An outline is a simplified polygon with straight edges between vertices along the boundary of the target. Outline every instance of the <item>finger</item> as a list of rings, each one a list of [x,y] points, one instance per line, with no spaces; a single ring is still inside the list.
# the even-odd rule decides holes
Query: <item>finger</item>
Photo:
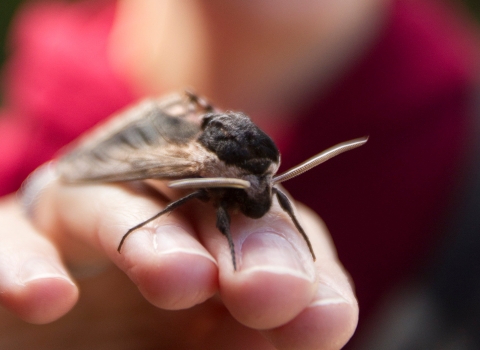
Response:
[[[46,230],[60,236],[68,234],[89,244],[105,254],[128,275],[147,299],[156,306],[167,309],[176,309],[187,308],[204,301],[213,295],[217,289],[217,269],[215,261],[212,257],[198,241],[195,233],[187,218],[183,215],[181,209],[164,216],[133,232],[126,240],[120,254],[117,250],[120,240],[127,230],[161,211],[165,205],[156,197],[118,185],[93,185],[69,186],[56,183],[44,196],[42,207],[36,220]]]
[[[219,266],[220,295],[230,313],[241,323],[254,329],[265,329],[277,327],[293,319],[310,303],[314,296],[316,283],[315,266],[307,245],[285,212],[275,202],[269,213],[259,219],[250,219],[240,214],[232,215],[231,232],[234,241],[237,260],[237,272],[233,268],[232,259],[227,241],[214,227],[215,217],[207,216],[204,210],[198,218],[202,241],[216,259]]]
[[[275,329],[264,331],[263,334],[279,349],[341,349],[348,341],[354,333],[358,320],[358,306],[350,280],[337,258],[336,254],[323,226],[310,211],[304,208],[300,211],[307,232],[322,232],[322,235],[315,235],[312,240],[317,256],[316,266],[318,283],[314,298],[308,306],[297,316],[291,321]]]
[[[19,317],[28,322],[41,324],[51,322],[62,316],[72,308],[78,299],[78,290],[64,267],[54,246],[44,237],[39,234],[25,218],[15,197],[11,196],[2,200],[0,204],[0,239],[2,243],[0,247],[0,304]]]

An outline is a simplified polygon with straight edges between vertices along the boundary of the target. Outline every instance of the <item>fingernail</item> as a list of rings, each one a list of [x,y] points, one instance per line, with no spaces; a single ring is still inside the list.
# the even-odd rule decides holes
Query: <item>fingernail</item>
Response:
[[[19,278],[21,284],[26,284],[32,281],[41,279],[50,278],[60,278],[65,280],[72,284],[66,273],[59,267],[54,266],[54,265],[42,258],[36,258],[27,261],[24,263],[20,271]]]
[[[241,249],[241,264],[240,268],[243,272],[260,271],[266,271],[279,274],[287,274],[313,281],[315,277],[313,267],[313,263],[308,261],[308,257],[303,255],[286,239],[282,236],[276,233],[267,233],[263,232],[250,234],[243,243]]]
[[[308,306],[311,307],[339,304],[348,303],[348,300],[346,299],[338,292],[331,286],[320,282],[318,285],[316,294],[313,302]]]
[[[154,250],[160,254],[166,254],[183,253],[202,256],[207,258],[216,264],[216,262],[210,254],[194,239],[184,230],[182,228],[172,225],[166,225],[156,229],[153,239]]]

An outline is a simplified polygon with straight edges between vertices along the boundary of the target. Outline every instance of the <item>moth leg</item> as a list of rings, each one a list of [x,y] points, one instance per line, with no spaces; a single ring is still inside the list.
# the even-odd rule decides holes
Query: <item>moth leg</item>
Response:
[[[161,211],[152,217],[129,229],[123,236],[116,251],[120,252],[126,238],[134,231],[142,227],[152,221],[156,219],[164,214],[172,211],[177,208],[181,206],[192,199],[197,198],[202,199],[205,195],[205,191],[199,190],[188,195],[173,202],[169,204]]]
[[[294,213],[293,208],[290,201],[286,195],[279,189],[273,186],[272,190],[275,193],[279,203],[282,208],[290,217],[298,231],[300,232],[307,244],[313,259],[315,262],[316,258],[314,253],[313,248],[309,239],[302,227],[298,221]]]
[[[197,94],[192,91],[188,90],[185,91],[185,92],[187,96],[192,103],[194,103],[200,107],[206,112],[213,112],[215,109],[208,101],[203,98],[199,97]]]
[[[227,211],[224,206],[220,205],[217,210],[217,219],[216,226],[221,233],[227,238],[229,245],[234,269],[236,272],[236,261],[234,245],[232,237],[230,231],[230,217]]]

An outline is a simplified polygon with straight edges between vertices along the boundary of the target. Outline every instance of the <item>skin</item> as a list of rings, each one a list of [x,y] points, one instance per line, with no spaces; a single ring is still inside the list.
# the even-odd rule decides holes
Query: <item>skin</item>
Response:
[[[317,97],[319,90],[325,90],[348,69],[351,64],[368,49],[380,31],[391,0],[363,0],[331,1],[305,0],[301,3],[285,1],[199,0],[195,1],[149,0],[138,2],[120,0],[117,10],[117,15],[110,40],[110,56],[113,67],[142,94],[156,94],[167,91],[183,91],[186,85],[193,87],[221,108],[245,111],[263,129],[271,133],[274,126],[281,118],[283,125],[295,119],[295,112],[310,96],[313,88]]]
[[[197,201],[158,219],[129,237],[120,255],[116,249],[121,237],[128,229],[159,211],[180,194],[157,184],[162,196],[139,185],[104,184],[67,187],[55,180],[39,195],[34,217],[28,220],[14,195],[0,200],[0,301],[0,328],[9,330],[0,338],[0,348],[26,348],[70,349],[139,348],[239,349],[340,349],[354,333],[358,316],[358,307],[349,278],[338,259],[327,230],[316,214],[298,203],[297,214],[312,243],[317,259],[314,263],[305,243],[276,201],[270,213],[255,221],[233,213],[231,229],[238,254],[238,271],[234,272],[227,241],[215,228],[215,214],[211,205]],[[288,124],[289,116],[308,95],[309,89],[320,80],[327,87],[354,58],[367,48],[381,22],[387,1],[375,0],[336,2],[306,1],[303,11],[284,1],[274,5],[269,1],[192,1],[188,2],[148,0],[138,2],[120,1],[109,48],[115,69],[143,94],[155,94],[192,85],[216,103],[265,117],[256,119],[257,123],[271,126],[269,116],[282,117],[282,124]]]
[[[197,202],[160,219],[129,237],[121,255],[116,250],[118,242],[127,229],[146,216],[158,211],[167,203],[154,194],[116,185],[104,185],[68,187],[54,183],[42,195],[42,207],[37,209],[36,221],[41,233],[26,220],[14,197],[5,198],[1,204],[0,218],[4,224],[0,230],[2,240],[1,289],[0,299],[5,309],[0,314],[1,323],[16,331],[3,334],[0,343],[9,348],[42,348],[36,343],[41,335],[45,349],[63,348],[66,339],[78,349],[95,346],[101,341],[105,348],[118,343],[120,349],[128,348],[128,344],[181,344],[188,349],[209,349],[237,348],[273,349],[267,338],[281,349],[338,349],[348,340],[355,328],[358,309],[349,279],[338,261],[325,227],[311,211],[301,206],[298,214],[309,234],[318,259],[314,264],[306,245],[282,210],[276,204],[269,214],[258,220],[248,219],[241,215],[232,215],[232,230],[238,253],[239,270],[234,273],[227,242],[216,230],[214,212],[211,206]],[[75,271],[94,275],[80,279],[70,275],[66,266],[73,266]],[[50,323],[68,312],[66,316],[56,322]],[[30,324],[49,324],[40,328]],[[18,334],[32,334],[28,337],[18,337]],[[79,288],[83,296],[78,300]],[[20,322],[16,316],[28,322]],[[76,203],[67,206],[62,203]]]

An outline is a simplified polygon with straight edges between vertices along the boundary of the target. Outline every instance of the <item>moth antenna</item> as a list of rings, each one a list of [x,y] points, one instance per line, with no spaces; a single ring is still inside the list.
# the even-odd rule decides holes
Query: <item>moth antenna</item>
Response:
[[[173,188],[177,188],[181,189],[188,188],[232,188],[245,189],[250,187],[250,182],[245,180],[234,178],[188,178],[186,179],[176,180],[168,183],[168,187]]]
[[[348,141],[338,144],[328,149],[305,161],[293,168],[279,175],[274,177],[272,181],[274,185],[291,179],[297,176],[302,174],[307,171],[328,160],[342,153],[364,145],[368,140],[368,136]]]
[[[197,198],[201,198],[206,195],[204,191],[199,190],[188,195],[173,202],[168,205],[161,211],[155,215],[135,226],[129,229],[123,236],[116,251],[120,252],[126,238],[134,231],[142,227],[150,222],[167,213],[172,211],[177,208],[181,206],[192,199]]]

